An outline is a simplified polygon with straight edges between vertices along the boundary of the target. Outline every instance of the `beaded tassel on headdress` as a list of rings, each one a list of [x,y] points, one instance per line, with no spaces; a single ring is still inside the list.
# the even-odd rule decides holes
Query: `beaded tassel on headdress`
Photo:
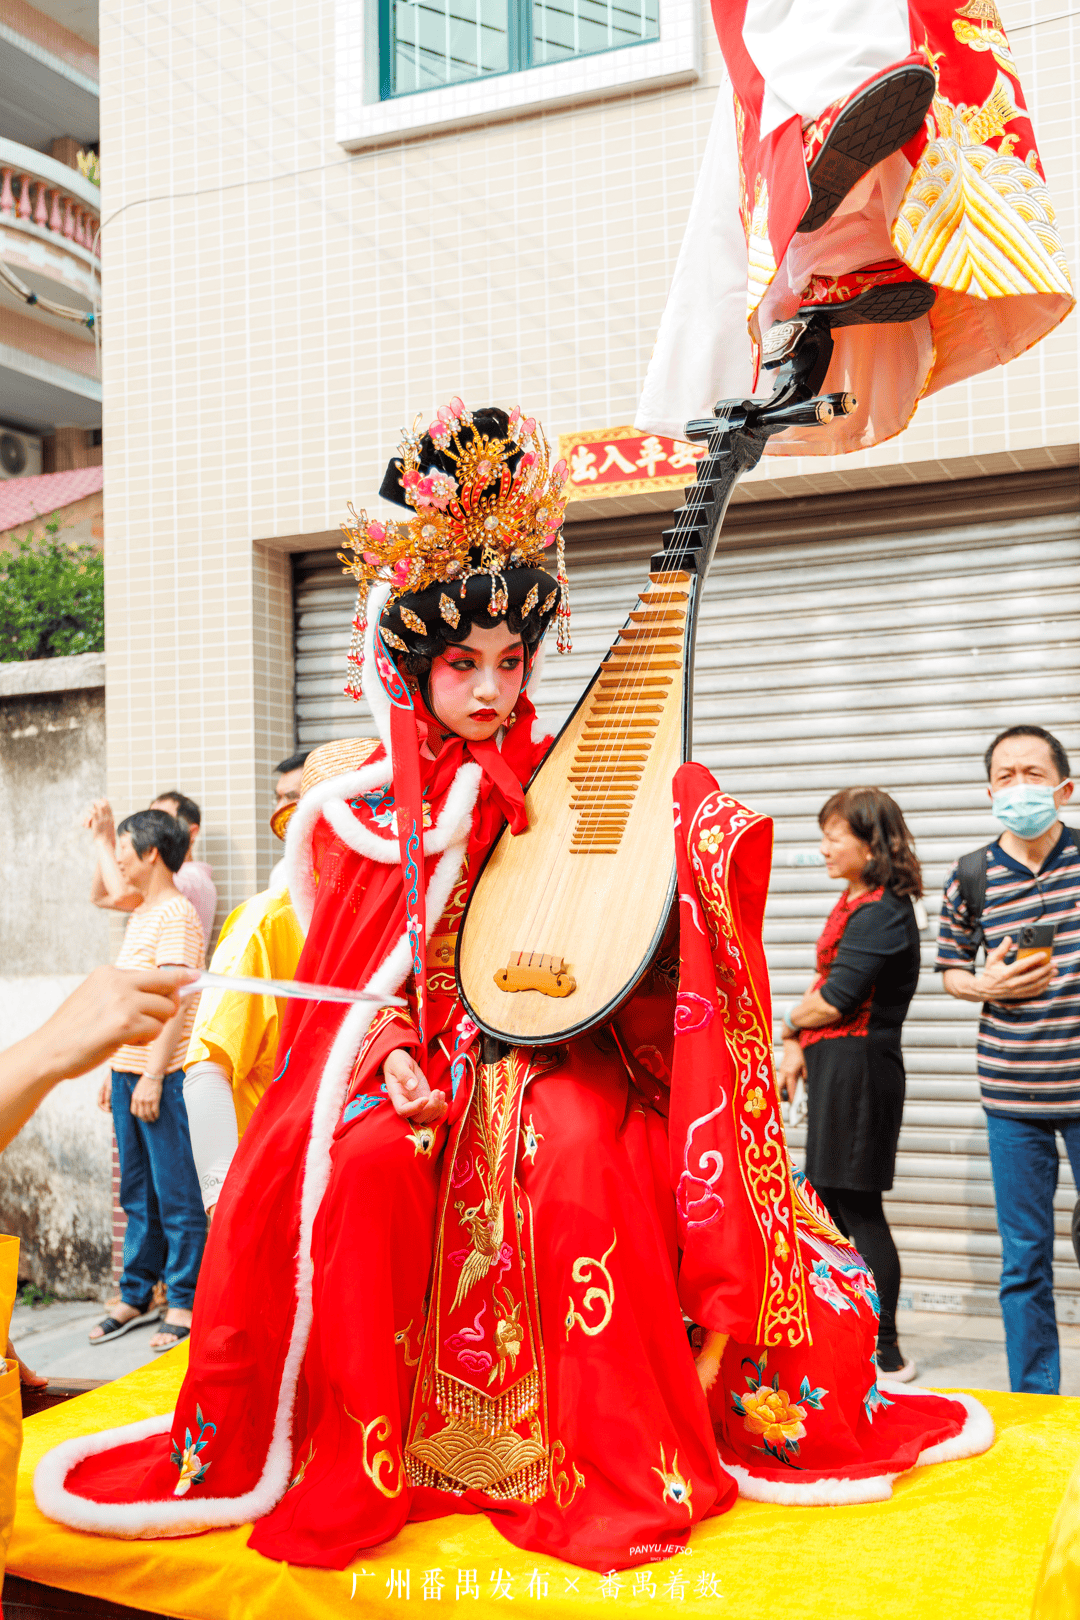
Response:
[[[359,702],[363,700],[362,681],[364,646],[367,626],[366,615],[366,593],[362,588],[358,593],[357,603],[347,657],[349,676],[343,690],[345,695]]]

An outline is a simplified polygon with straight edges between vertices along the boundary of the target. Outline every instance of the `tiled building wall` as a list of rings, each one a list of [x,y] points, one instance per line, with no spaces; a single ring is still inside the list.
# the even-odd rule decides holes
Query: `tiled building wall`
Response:
[[[521,400],[553,433],[630,421],[674,264],[721,68],[707,7],[701,9],[704,73],[698,84],[602,101],[348,155],[334,142],[334,0],[279,0],[207,10],[190,0],[150,9],[143,0],[102,0],[106,450],[110,789],[121,807],[142,801],[167,776],[206,804],[208,853],[231,902],[265,876],[271,853],[260,831],[269,807],[266,763],[290,741],[286,575],[277,548],[328,542],[350,499],[369,502],[400,426],[458,390],[468,401]],[[913,468],[1034,463],[1076,440],[1077,330],[1075,320],[1010,368],[927,401],[904,436],[842,464],[786,460],[759,468],[759,480],[810,478],[813,489],[854,479],[908,478]],[[1055,0],[1009,0],[1005,8],[1073,265],[1077,265],[1077,157],[1072,95],[1080,22]]]

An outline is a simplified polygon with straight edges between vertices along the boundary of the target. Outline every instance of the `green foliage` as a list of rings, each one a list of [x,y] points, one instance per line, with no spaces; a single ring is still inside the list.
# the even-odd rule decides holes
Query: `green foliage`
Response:
[[[104,557],[90,545],[62,541],[58,537],[59,524],[51,520],[42,534],[21,541],[13,552],[0,553],[0,661],[28,660],[104,650]]]
[[[26,1281],[21,1284],[15,1303],[24,1307],[31,1307],[48,1306],[55,1302],[55,1297],[50,1292],[41,1290],[33,1281]]]

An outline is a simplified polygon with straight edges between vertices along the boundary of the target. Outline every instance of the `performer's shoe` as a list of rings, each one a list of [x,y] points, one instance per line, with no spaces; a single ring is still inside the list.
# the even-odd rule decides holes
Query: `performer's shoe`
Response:
[[[911,321],[928,312],[936,299],[936,288],[918,277],[900,260],[886,260],[837,277],[815,276],[805,290],[799,310],[792,318],[774,323],[765,334],[762,345],[762,365],[772,371],[784,363],[804,341],[804,330],[811,322],[827,331],[850,325],[899,323]],[[814,384],[819,388],[825,373]]]
[[[817,313],[824,315],[832,329],[851,325],[897,323],[911,321],[926,313],[936,300],[936,288],[920,278],[900,259],[892,259],[872,264],[839,276],[814,276],[803,293],[799,311],[800,318]]]
[[[804,130],[804,151],[811,190],[811,201],[796,230],[805,234],[820,229],[866,172],[912,139],[918,133],[936,90],[935,74],[920,55],[885,71],[847,97],[838,99]]]
[[[905,1359],[898,1344],[892,1345],[879,1345],[877,1350],[878,1382],[885,1381],[903,1383],[911,1382],[917,1375],[917,1366],[913,1361]]]

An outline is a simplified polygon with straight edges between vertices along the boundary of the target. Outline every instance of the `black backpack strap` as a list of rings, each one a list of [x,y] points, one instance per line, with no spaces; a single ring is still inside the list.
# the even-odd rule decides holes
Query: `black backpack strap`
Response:
[[[976,952],[980,946],[985,946],[985,937],[981,922],[981,918],[985,904],[987,885],[987,855],[993,845],[989,844],[961,856],[957,864],[957,879],[961,894],[975,938]]]
[[[975,937],[976,950],[986,944],[981,918],[985,905],[987,886],[987,853],[995,846],[991,843],[960,857],[957,864],[957,881]],[[1066,825],[1065,830],[1080,855],[1080,828]]]

